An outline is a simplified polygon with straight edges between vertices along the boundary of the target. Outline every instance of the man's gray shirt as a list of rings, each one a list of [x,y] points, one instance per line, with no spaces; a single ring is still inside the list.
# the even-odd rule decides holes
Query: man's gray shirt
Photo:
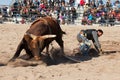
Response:
[[[97,47],[99,50],[101,47],[101,46],[99,42],[97,32],[96,31],[92,31],[92,34],[95,42],[94,43]]]

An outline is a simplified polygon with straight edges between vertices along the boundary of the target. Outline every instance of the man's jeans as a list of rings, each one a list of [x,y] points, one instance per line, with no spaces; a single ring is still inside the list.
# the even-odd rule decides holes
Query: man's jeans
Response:
[[[91,46],[91,44],[89,40],[82,34],[78,34],[77,37],[77,39],[80,43],[80,47],[79,47],[82,54],[84,55],[88,55],[89,50]]]

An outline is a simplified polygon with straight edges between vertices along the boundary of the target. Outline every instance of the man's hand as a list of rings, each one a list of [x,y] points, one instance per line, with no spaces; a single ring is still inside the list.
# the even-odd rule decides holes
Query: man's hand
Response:
[[[102,55],[103,53],[102,49],[100,47],[99,51],[99,55]]]
[[[99,50],[100,51],[102,51],[101,47]]]

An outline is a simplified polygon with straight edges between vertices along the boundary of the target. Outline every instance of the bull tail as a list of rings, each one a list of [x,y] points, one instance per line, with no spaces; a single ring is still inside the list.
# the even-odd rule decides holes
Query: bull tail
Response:
[[[64,31],[62,31],[62,34],[66,34],[66,32]]]

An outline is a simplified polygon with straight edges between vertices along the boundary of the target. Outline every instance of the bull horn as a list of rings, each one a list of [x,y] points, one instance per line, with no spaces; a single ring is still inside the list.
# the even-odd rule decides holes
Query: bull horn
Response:
[[[38,37],[34,35],[26,32],[25,35],[27,35],[31,37],[32,39],[36,39]]]
[[[43,35],[45,36],[40,36],[44,39],[51,38],[55,38],[57,36],[55,35]]]

